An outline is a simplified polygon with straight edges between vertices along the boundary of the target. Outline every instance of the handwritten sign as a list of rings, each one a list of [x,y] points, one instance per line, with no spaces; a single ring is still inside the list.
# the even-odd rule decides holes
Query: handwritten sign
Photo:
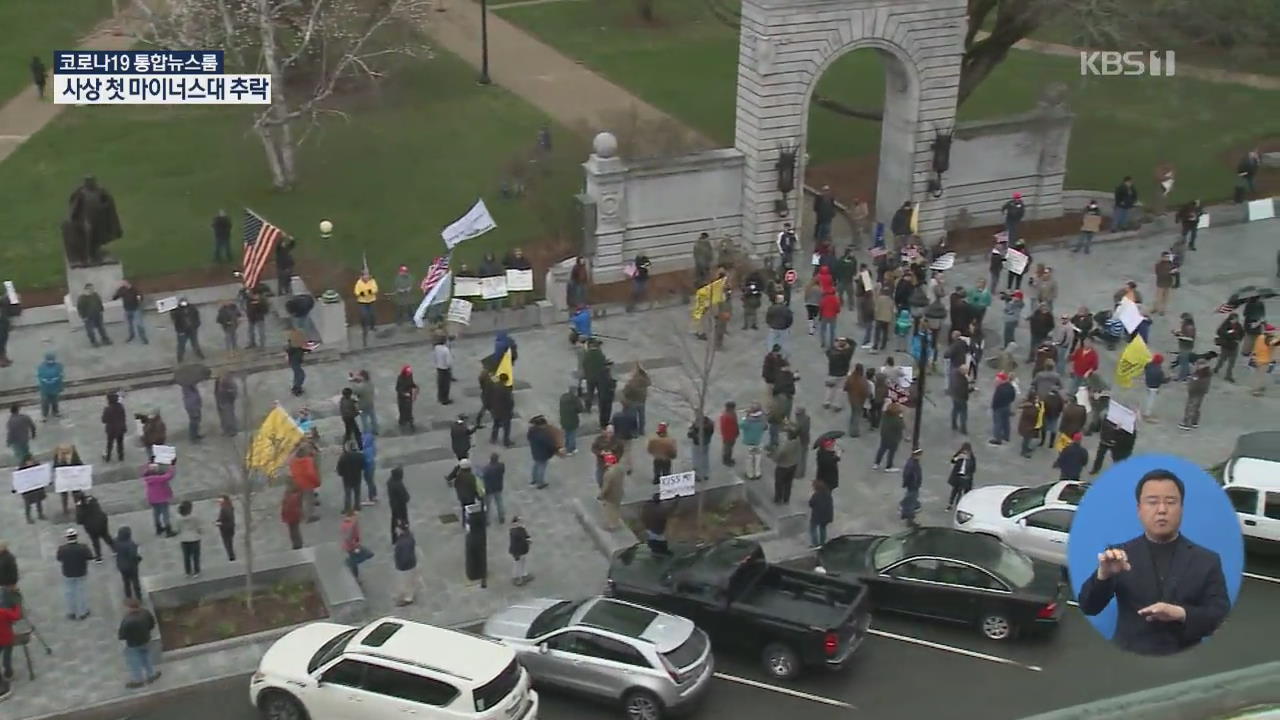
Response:
[[[1136,412],[1117,402],[1113,399],[1108,405],[1107,415],[1106,418],[1119,428],[1133,434],[1136,427]]]
[[[446,321],[463,325],[469,325],[473,308],[472,303],[466,300],[458,298],[453,298],[450,303],[446,317]]]
[[[871,292],[874,288],[874,286],[871,274],[864,268],[860,271],[859,276],[862,285],[862,289],[866,292]]]
[[[1009,248],[1005,254],[1004,265],[1005,269],[1016,275],[1022,275],[1026,270],[1029,260],[1028,256],[1024,253],[1013,248]]]
[[[1120,320],[1128,333],[1133,333],[1137,327],[1141,324],[1144,318],[1140,309],[1135,303],[1127,298],[1122,298],[1120,302],[1117,306],[1114,313],[1116,319]]]
[[[58,467],[54,469],[54,480],[55,490],[60,493],[79,491],[83,492],[92,489],[92,465],[79,465]]]
[[[469,297],[480,296],[483,291],[482,283],[480,278],[472,277],[454,277],[454,297]]]
[[[52,468],[51,464],[46,463],[32,467],[13,471],[12,482],[13,491],[19,494],[47,487],[51,483]]]
[[[505,272],[506,287],[509,292],[524,292],[533,290],[533,270],[509,270]]]
[[[167,445],[152,445],[151,448],[152,457],[157,464],[172,465],[176,460],[176,447]]]
[[[659,480],[659,500],[666,500],[678,497],[691,496],[696,493],[696,476],[694,471],[679,473],[661,476]]]
[[[156,311],[160,313],[167,313],[177,308],[179,300],[176,296],[170,296],[172,297],[163,298],[156,301]]]
[[[505,276],[495,276],[491,277],[485,277],[480,279],[482,291],[481,294],[485,300],[502,298],[508,296],[508,290]]]
[[[937,271],[945,271],[950,269],[954,266],[956,258],[956,253],[950,252],[939,257],[930,264],[930,269]]]
[[[1198,220],[1197,227],[1199,229],[1208,229],[1210,226],[1210,213],[1204,213],[1200,215]]]
[[[1082,232],[1093,233],[1100,231],[1101,226],[1102,216],[1095,214],[1089,213],[1084,215],[1082,223]]]

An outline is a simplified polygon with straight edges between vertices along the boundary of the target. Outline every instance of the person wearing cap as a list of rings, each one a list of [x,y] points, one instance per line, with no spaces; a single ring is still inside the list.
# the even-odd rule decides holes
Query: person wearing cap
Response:
[[[190,304],[186,297],[180,297],[177,307],[170,311],[171,320],[176,334],[177,342],[177,363],[183,363],[188,343],[199,359],[203,360],[205,357],[199,343],[199,331],[201,320],[198,308]]]
[[[1054,461],[1052,467],[1057,468],[1060,474],[1059,481],[1079,481],[1089,461],[1089,451],[1082,445],[1083,435],[1079,432],[1074,432],[1070,437],[1071,441],[1060,452],[1058,456]]]
[[[971,491],[973,487],[973,480],[976,469],[976,459],[970,442],[964,442],[951,459],[951,469],[948,480],[951,490],[946,508],[949,512],[964,495]]]
[[[903,467],[902,484],[904,495],[900,503],[900,518],[911,524],[915,524],[915,518],[921,506],[919,499],[919,492],[922,486],[923,476],[920,460],[923,450],[917,447],[913,449],[910,456]]]
[[[1071,321],[1071,316],[1066,312],[1059,314],[1059,322],[1050,332],[1048,340],[1053,346],[1055,351],[1055,365],[1060,368],[1066,368],[1070,349],[1075,340],[1076,330]],[[1052,313],[1052,305],[1050,304],[1049,308]]]
[[[1053,274],[1052,268],[1045,266],[1029,280],[1030,284],[1035,290],[1036,300],[1048,307],[1050,312],[1054,312],[1054,305],[1059,293],[1059,285]]]
[[[1020,192],[1014,192],[1010,200],[1003,205],[1001,209],[1008,241],[1012,243],[1017,240],[1019,226],[1025,215],[1025,206]]]
[[[472,468],[472,464],[469,458],[461,458],[446,477],[447,483],[454,491],[461,508],[464,530],[467,522],[467,513],[466,506],[475,503],[481,497],[482,486],[478,481]]]
[[[86,581],[89,563],[93,558],[93,553],[88,547],[79,541],[78,531],[73,527],[64,531],[64,542],[56,551],[56,559],[59,563],[64,581],[64,598],[66,603],[68,619],[83,620],[91,614],[86,588]]]
[[[376,324],[375,313],[375,304],[377,300],[379,289],[377,282],[371,275],[366,267],[355,283],[353,289],[353,294],[359,308],[363,345],[367,347],[368,333],[373,330]]]
[[[1015,334],[1025,306],[1023,293],[1019,290],[1009,294],[1001,293],[1004,300],[1003,314],[1003,345],[1007,347],[1015,341]]]
[[[400,265],[394,279],[393,296],[395,307],[395,323],[398,328],[404,323],[411,320],[416,308],[414,294],[414,279],[406,265]]]
[[[1154,415],[1155,404],[1161,387],[1171,381],[1163,366],[1164,358],[1162,354],[1157,353],[1152,355],[1151,359],[1144,368],[1143,375],[1146,394],[1142,404],[1142,417],[1145,421],[1155,423],[1160,422]]]
[[[619,458],[612,453],[605,453],[602,457],[605,468],[598,498],[601,503],[605,518],[604,529],[610,531],[618,530],[621,526],[620,504],[624,496],[625,484],[625,471],[619,463]]]
[[[793,267],[793,259],[798,243],[792,224],[788,222],[784,224],[776,239],[776,244],[781,268],[788,269]]]
[[[1023,279],[1028,269],[1032,268],[1032,255],[1024,240],[1019,238],[1010,242],[1008,247],[1012,250],[1016,250],[1026,256],[1026,260],[1021,272],[1014,272],[1012,266],[1006,267],[1006,290],[1021,290]]]

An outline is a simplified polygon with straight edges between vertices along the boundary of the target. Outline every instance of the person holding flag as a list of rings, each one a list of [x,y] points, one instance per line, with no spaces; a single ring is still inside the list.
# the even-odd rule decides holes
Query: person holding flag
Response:
[[[1123,388],[1131,387],[1134,380],[1143,374],[1148,363],[1152,361],[1153,357],[1146,343],[1140,335],[1135,335],[1122,353],[1116,367],[1116,385]]]
[[[452,296],[452,273],[450,269],[450,256],[436,257],[428,269],[420,286],[424,294],[423,298],[413,316],[415,327],[422,328],[425,324],[425,319],[430,309],[441,304],[448,303]]]

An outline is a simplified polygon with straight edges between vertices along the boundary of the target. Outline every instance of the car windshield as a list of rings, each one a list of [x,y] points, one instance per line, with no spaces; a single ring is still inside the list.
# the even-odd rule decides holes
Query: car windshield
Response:
[[[1004,500],[1001,507],[1001,512],[1004,517],[1011,517],[1044,505],[1049,491],[1053,486],[1049,484],[1036,487],[1018,489],[1008,495]]]
[[[308,672],[313,672],[341,654],[354,635],[360,630],[351,629],[341,633],[325,643],[313,656],[308,664]]]
[[[905,556],[908,533],[902,533],[897,535],[885,537],[876,541],[872,548],[873,564],[877,571],[882,569],[900,560]]]
[[[528,638],[539,637],[553,631],[565,627],[576,610],[583,604],[583,600],[577,601],[561,601],[544,610],[531,624],[527,634]]]

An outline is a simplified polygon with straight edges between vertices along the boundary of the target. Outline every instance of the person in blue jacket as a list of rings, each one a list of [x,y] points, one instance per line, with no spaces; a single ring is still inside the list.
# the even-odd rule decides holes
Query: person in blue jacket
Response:
[[[573,331],[570,339],[572,344],[582,339],[589,339],[592,334],[592,316],[590,308],[584,305],[578,307],[572,314],[570,318],[571,326]]]
[[[364,458],[364,478],[368,491],[368,503],[374,505],[377,501],[377,487],[374,478],[376,467],[376,455],[375,436],[371,431],[365,431],[362,437],[363,446],[362,450]]]
[[[49,352],[45,354],[43,362],[38,366],[36,373],[41,404],[42,419],[47,420],[50,414],[56,417],[60,417],[58,402],[64,387],[64,377],[63,366],[57,361],[55,353]]]

